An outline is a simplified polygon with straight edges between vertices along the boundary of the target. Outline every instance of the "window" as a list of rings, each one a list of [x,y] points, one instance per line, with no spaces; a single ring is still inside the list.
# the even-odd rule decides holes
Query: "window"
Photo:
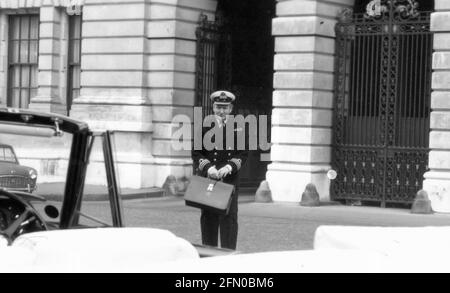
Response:
[[[69,18],[69,46],[68,59],[68,71],[67,94],[67,110],[69,114],[71,108],[73,100],[80,95],[80,84],[81,62],[81,39],[82,19],[82,15],[70,15]]]
[[[11,148],[7,147],[1,147],[0,150],[0,161],[7,162],[17,163],[16,157]]]
[[[14,15],[9,17],[9,36],[8,81],[8,86],[7,107],[28,108],[31,98],[37,95],[38,56],[39,30],[39,15]]]

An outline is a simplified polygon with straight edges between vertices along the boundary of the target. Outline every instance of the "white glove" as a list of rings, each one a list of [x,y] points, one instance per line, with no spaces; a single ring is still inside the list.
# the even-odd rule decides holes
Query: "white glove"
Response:
[[[213,166],[209,168],[207,172],[208,174],[208,178],[219,180],[220,179],[218,170],[217,170],[215,166]]]
[[[230,174],[231,174],[232,170],[232,167],[229,165],[227,165],[223,167],[218,171],[218,175],[220,179],[221,177],[221,179],[225,177]]]

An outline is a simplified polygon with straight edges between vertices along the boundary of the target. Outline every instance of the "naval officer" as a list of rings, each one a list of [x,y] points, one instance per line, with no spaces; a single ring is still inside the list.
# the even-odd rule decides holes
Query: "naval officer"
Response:
[[[197,175],[217,180],[221,180],[225,183],[231,184],[235,186],[235,191],[232,197],[229,213],[226,215],[220,215],[210,211],[202,210],[200,219],[201,225],[202,241],[204,245],[214,246],[218,246],[219,233],[221,247],[235,250],[237,245],[238,225],[238,193],[240,172],[247,159],[248,151],[244,148],[237,146],[238,141],[237,136],[246,134],[244,130],[236,127],[235,122],[231,123],[229,118],[233,110],[233,103],[236,98],[234,94],[228,91],[222,90],[211,93],[210,98],[213,105],[214,120],[213,127],[218,127],[217,131],[222,131],[222,144],[216,139],[212,143],[214,147],[209,150],[203,145],[202,150],[194,150],[192,154],[196,176]],[[227,145],[227,130],[232,127],[234,131],[228,133],[234,133],[234,142]],[[211,129],[203,129],[203,133]]]

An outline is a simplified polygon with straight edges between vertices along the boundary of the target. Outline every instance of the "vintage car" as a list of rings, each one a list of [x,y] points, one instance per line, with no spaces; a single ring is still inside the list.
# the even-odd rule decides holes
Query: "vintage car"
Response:
[[[0,271],[14,271],[14,266],[18,266],[20,271],[78,271],[93,270],[101,263],[101,268],[116,270],[144,267],[151,267],[153,263],[171,260],[188,259],[225,254],[234,254],[234,251],[209,247],[190,243],[165,230],[146,228],[124,228],[122,202],[117,181],[112,142],[113,133],[91,131],[86,123],[55,114],[46,114],[23,110],[6,108],[0,110],[0,141],[8,141],[12,153],[12,148],[19,149],[19,146],[32,146],[28,148],[21,147],[21,152],[16,154],[19,159],[26,160],[27,164],[34,167],[26,170],[31,177],[37,168],[42,175],[37,182],[39,193],[31,193],[36,184],[31,185],[29,190],[8,189],[0,188],[0,267]],[[89,165],[96,165],[96,172],[104,174],[108,194],[104,211],[90,210],[84,191]],[[54,193],[54,190],[40,188],[46,184],[59,189],[58,198],[49,198],[46,193]],[[109,215],[103,218],[102,213]]]
[[[5,144],[0,144],[0,188],[5,188],[3,189],[22,191],[30,193],[34,191],[36,187],[37,171],[33,168],[25,166],[20,165],[16,155],[12,146]]]

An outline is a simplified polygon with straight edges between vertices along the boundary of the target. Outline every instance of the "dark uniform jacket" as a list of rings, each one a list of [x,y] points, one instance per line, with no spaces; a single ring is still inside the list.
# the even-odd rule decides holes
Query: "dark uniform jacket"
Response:
[[[230,165],[233,171],[223,179],[224,183],[232,184],[237,187],[239,184],[239,172],[246,162],[248,154],[247,145],[248,140],[247,138],[247,134],[243,129],[239,128],[234,124],[229,123],[220,128],[223,135],[223,144],[217,143],[213,137],[214,146],[214,150],[207,150],[202,143],[202,150],[193,150],[192,154],[194,170],[194,174],[204,177],[208,176],[207,172],[210,167],[215,166],[217,170],[219,170],[226,165]],[[234,139],[234,145],[231,141],[227,146],[226,133],[229,127],[233,127]],[[245,148],[238,149],[239,135],[245,142]],[[203,128],[202,139],[208,131],[213,128]],[[212,127],[218,127],[217,125]]]

